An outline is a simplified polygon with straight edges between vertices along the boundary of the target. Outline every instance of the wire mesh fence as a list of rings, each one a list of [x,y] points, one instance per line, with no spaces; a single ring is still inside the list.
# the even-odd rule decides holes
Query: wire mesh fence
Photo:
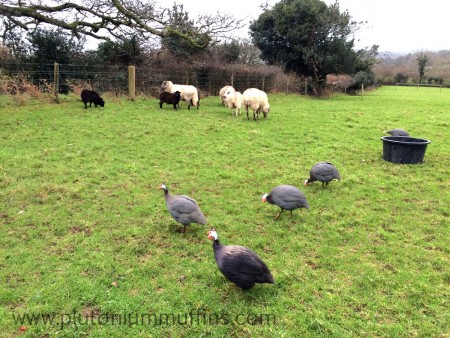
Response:
[[[165,70],[160,68],[141,66],[135,68],[133,80],[136,94],[158,97],[160,90],[160,86],[163,81],[169,80],[177,84],[188,84],[196,86],[204,96],[217,95],[222,87],[226,85],[231,85],[240,91],[253,87],[261,89],[267,92],[301,92],[301,81],[297,78],[283,74],[280,70],[273,70],[269,71],[265,68],[251,67],[208,67],[193,69],[187,69]],[[111,66],[76,64],[59,64],[55,75],[55,64],[50,63],[34,64],[10,62],[0,62],[0,80],[3,84],[3,90],[9,81],[19,78],[35,86],[42,92],[52,92],[63,94],[86,87],[101,93],[107,92],[117,95],[128,95],[130,87],[130,67],[121,65]],[[53,88],[56,84],[58,88]]]

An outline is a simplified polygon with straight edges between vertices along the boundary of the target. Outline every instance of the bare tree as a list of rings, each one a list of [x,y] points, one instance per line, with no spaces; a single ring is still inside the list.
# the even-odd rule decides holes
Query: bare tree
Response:
[[[3,36],[7,29],[13,29],[19,27],[25,30],[35,29],[38,25],[47,24],[58,27],[68,31],[78,37],[84,35],[98,39],[107,40],[112,37],[122,40],[130,37],[130,33],[146,39],[158,37],[162,38],[175,35],[188,41],[197,48],[205,48],[225,36],[230,32],[243,26],[243,20],[238,20],[230,15],[224,15],[217,12],[216,16],[208,15],[200,16],[195,23],[196,32],[184,33],[170,26],[170,8],[158,8],[157,2],[136,0],[79,0],[75,2],[68,2],[61,0],[55,0],[47,2],[39,0],[1,0],[0,5],[0,17],[4,19]]]

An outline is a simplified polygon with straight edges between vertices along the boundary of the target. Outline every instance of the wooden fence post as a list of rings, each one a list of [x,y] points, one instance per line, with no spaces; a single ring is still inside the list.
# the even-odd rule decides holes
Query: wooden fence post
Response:
[[[265,75],[263,75],[262,82],[262,86],[261,90],[264,91],[265,89]]]
[[[58,63],[54,63],[54,76],[53,87],[53,91],[54,101],[57,103],[59,103],[58,90],[59,92],[59,65]]]
[[[128,84],[129,96],[129,100],[134,101],[136,97],[135,90],[135,66],[129,66],[128,69]]]
[[[233,69],[231,76],[231,86],[234,87],[234,71]]]

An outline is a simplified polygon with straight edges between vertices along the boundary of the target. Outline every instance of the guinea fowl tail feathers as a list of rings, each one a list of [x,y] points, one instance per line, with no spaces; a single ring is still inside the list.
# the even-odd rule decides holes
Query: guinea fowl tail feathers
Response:
[[[269,272],[266,273],[260,276],[258,282],[261,283],[265,283],[274,284],[275,282],[273,277],[271,273]]]

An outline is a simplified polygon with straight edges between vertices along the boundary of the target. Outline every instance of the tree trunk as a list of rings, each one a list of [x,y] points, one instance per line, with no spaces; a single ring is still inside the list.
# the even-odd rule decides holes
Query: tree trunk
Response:
[[[320,97],[323,95],[321,83],[318,75],[317,64],[314,58],[312,56],[310,59],[310,66],[312,70],[313,76],[313,89],[315,93],[315,95]]]

